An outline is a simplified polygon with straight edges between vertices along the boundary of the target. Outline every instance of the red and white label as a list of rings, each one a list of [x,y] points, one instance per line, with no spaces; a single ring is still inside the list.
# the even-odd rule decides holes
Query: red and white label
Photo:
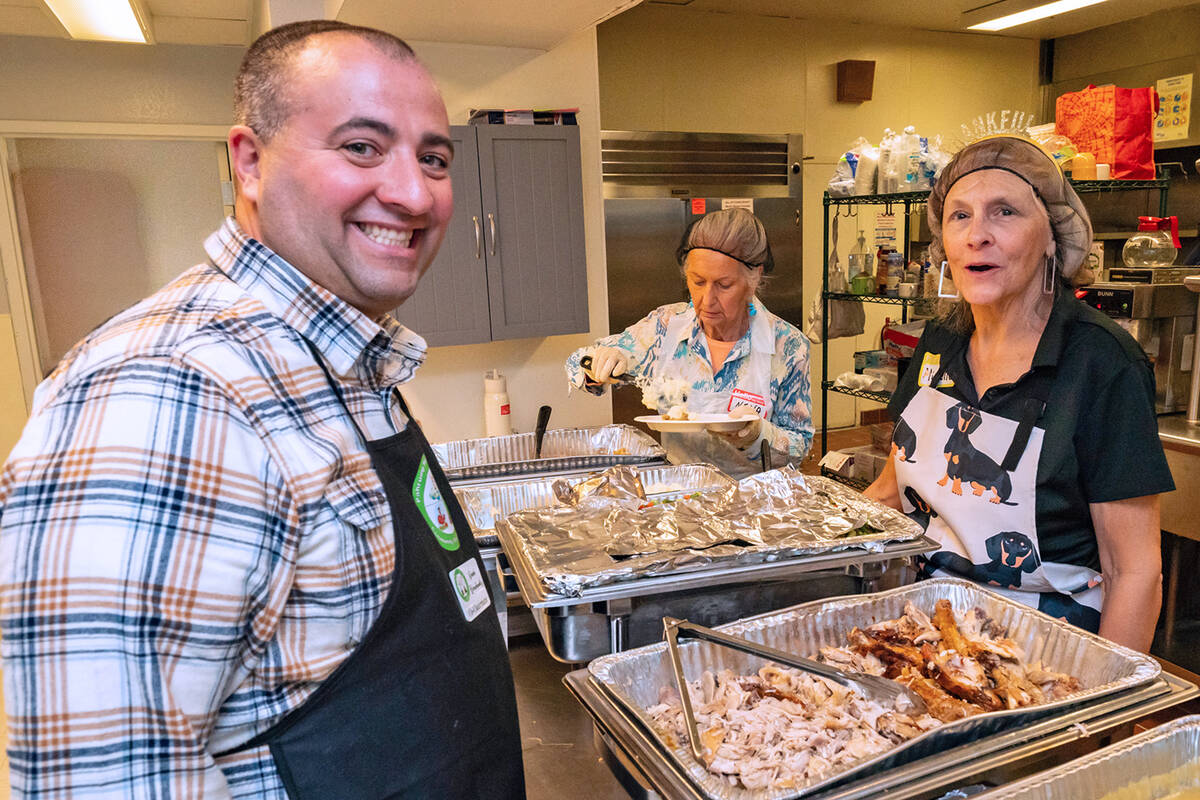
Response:
[[[761,395],[743,390],[739,388],[732,389],[729,403],[727,407],[727,412],[731,412],[735,408],[743,406],[748,406],[754,408],[758,415],[762,416],[766,408],[766,399]]]
[[[500,407],[500,415],[502,416],[510,414],[510,404],[502,404]]]

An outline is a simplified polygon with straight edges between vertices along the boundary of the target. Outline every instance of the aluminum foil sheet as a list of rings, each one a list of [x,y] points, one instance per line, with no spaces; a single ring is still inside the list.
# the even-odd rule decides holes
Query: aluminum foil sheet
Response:
[[[1031,707],[985,713],[943,725],[893,748],[794,789],[752,790],[732,786],[696,762],[684,742],[672,747],[654,731],[645,709],[659,702],[659,688],[675,686],[665,642],[598,658],[588,666],[591,675],[614,701],[627,708],[657,739],[663,757],[672,759],[711,800],[781,800],[798,798],[853,775],[898,768],[907,763],[957,747],[963,748],[965,759],[974,740],[1072,709],[1113,693],[1155,680],[1160,672],[1159,662],[963,580],[938,578],[884,592],[807,603],[786,610],[719,626],[720,630],[785,651],[813,657],[823,646],[841,646],[849,629],[901,616],[906,601],[931,614],[938,599],[949,599],[957,613],[978,606],[1004,628],[1030,659],[1079,678],[1084,689],[1062,700]],[[730,669],[753,674],[766,661],[706,642],[692,641],[680,648],[685,675],[692,681],[708,670]],[[1096,796],[1076,793],[1075,798]]]
[[[494,528],[496,521],[518,511],[547,508],[562,505],[576,505],[588,496],[597,495],[640,500],[639,505],[648,501],[661,502],[691,494],[726,490],[736,481],[708,463],[691,465],[615,466],[584,478],[550,476],[527,480],[457,488],[455,492],[471,526],[478,544],[488,546],[499,544]]]
[[[563,428],[546,430],[540,458],[535,457],[535,436],[534,432],[448,442],[430,445],[450,481],[481,477],[500,477],[541,472],[562,472],[601,468],[618,464],[636,464],[665,460],[665,451],[646,433],[629,425],[610,425],[594,428]]]
[[[1175,720],[1055,768],[977,796],[981,800],[1075,800],[1085,797],[1100,800],[1159,800],[1187,789],[1200,790],[1200,714]]]
[[[854,548],[880,553],[888,543],[913,540],[924,534],[920,526],[908,517],[830,479],[802,475],[790,466],[745,478],[724,492],[677,499],[676,503],[647,506],[636,500],[597,496],[583,498],[575,506],[537,509],[513,514],[495,523],[517,542],[516,552],[505,552],[510,559],[524,559],[550,593],[576,598],[587,588],[653,575],[699,570],[717,566],[737,566]]]

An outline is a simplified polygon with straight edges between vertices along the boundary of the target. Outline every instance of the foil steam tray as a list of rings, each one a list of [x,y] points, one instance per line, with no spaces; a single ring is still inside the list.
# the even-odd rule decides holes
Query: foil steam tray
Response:
[[[588,589],[643,578],[783,561],[847,550],[883,553],[891,543],[915,541],[924,535],[921,526],[900,512],[876,502],[835,481],[815,476],[804,476],[790,466],[747,477],[723,492],[683,498],[670,505],[642,509],[636,503],[596,496],[576,506],[526,510],[496,521],[495,528],[510,561],[534,580],[548,596],[579,597]]]
[[[570,428],[550,429],[545,432],[540,459],[535,456],[535,436],[533,432],[432,444],[431,448],[450,481],[482,477],[500,477],[542,472],[564,472],[599,468],[619,464],[636,464],[665,460],[665,451],[646,433],[628,425],[609,425],[592,428]]]
[[[1057,767],[978,796],[978,800],[1075,800],[1082,798],[1101,798],[1105,800],[1159,800],[1187,789],[1200,790],[1200,715],[1192,715],[1175,720]]]
[[[717,629],[781,650],[811,656],[824,646],[842,646],[850,629],[901,616],[906,601],[931,614],[937,599],[949,599],[958,615],[977,605],[993,618],[1023,650],[1027,661],[1042,661],[1048,668],[1078,677],[1083,689],[1061,700],[1030,707],[989,712],[942,725],[886,751],[814,779],[799,788],[754,791],[731,785],[696,762],[684,741],[672,747],[655,730],[645,709],[659,702],[659,689],[675,685],[665,642],[595,659],[588,668],[591,675],[613,701],[631,712],[655,738],[663,756],[672,760],[706,796],[715,800],[781,800],[797,798],[852,776],[894,768],[960,746],[966,756],[970,744],[979,738],[1042,719],[1156,679],[1161,671],[1156,660],[1108,641],[964,580],[938,578],[884,592],[818,601],[724,625]],[[706,670],[730,669],[750,675],[767,662],[762,659],[698,640],[680,647],[685,676],[694,681]]]
[[[518,511],[559,506],[563,504],[555,495],[555,484],[561,481],[577,486],[592,480],[592,476],[545,476],[531,479],[456,488],[455,493],[473,530],[477,543],[483,546],[499,545],[494,528],[496,521]],[[695,493],[725,490],[736,482],[716,467],[706,464],[683,465],[666,465],[617,467],[616,470],[629,470],[640,482],[640,487],[647,501],[660,502]]]

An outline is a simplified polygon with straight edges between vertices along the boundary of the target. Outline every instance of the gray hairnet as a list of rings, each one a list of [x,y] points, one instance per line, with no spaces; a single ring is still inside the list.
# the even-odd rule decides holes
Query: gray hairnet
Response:
[[[730,208],[709,213],[696,221],[686,230],[675,255],[682,266],[689,251],[697,248],[718,251],[752,268],[762,266],[765,273],[773,270],[774,262],[763,223],[753,213],[741,208]]]
[[[1056,266],[1063,278],[1070,279],[1085,261],[1092,243],[1093,229],[1086,208],[1052,157],[1031,141],[1012,136],[997,136],[985,138],[968,145],[958,152],[941,172],[928,199],[928,222],[932,234],[931,253],[938,262],[945,258],[942,243],[942,217],[945,199],[952,186],[964,176],[981,170],[1000,169],[1015,174],[1030,185],[1047,210],[1056,246]]]

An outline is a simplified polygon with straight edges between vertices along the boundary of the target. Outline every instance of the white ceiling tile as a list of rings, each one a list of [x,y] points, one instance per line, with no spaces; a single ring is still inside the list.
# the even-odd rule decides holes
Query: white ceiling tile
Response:
[[[174,17],[191,17],[213,19],[226,19],[245,20],[250,18],[251,0],[142,0],[143,4],[153,16]]]
[[[172,44],[232,45],[245,46],[249,44],[249,25],[243,20],[204,19],[187,17],[154,17],[153,22],[154,39],[157,43]]]
[[[39,1],[38,6],[0,5],[0,34],[64,38],[68,38],[66,31],[54,16]]]

